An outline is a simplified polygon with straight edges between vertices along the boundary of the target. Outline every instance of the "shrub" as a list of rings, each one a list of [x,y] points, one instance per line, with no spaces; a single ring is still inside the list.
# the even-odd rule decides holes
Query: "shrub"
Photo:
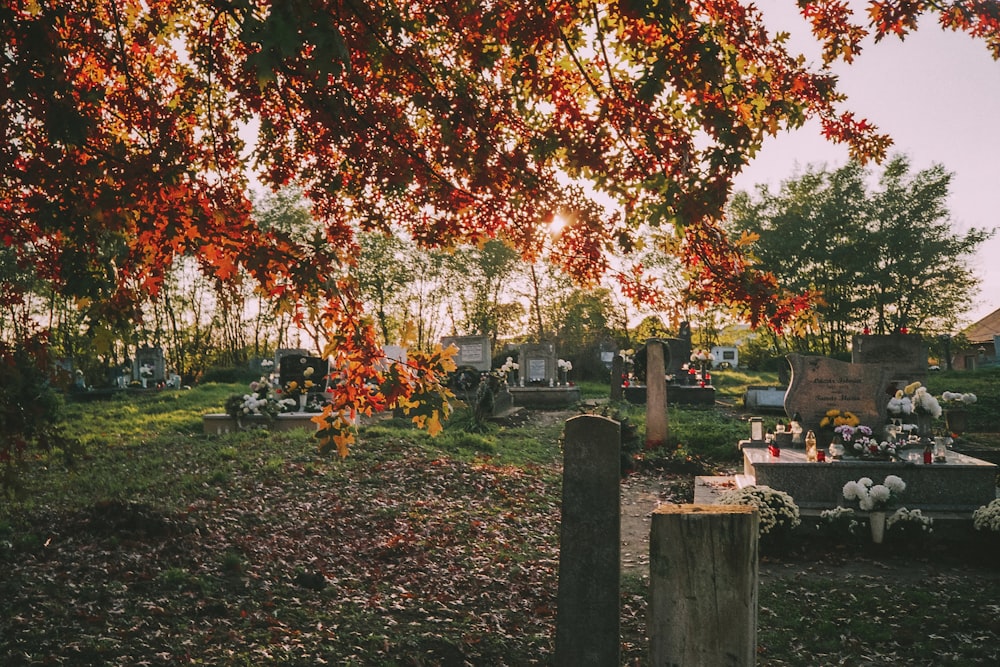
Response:
[[[63,405],[61,397],[53,388],[50,381],[51,373],[46,342],[43,336],[32,336],[13,345],[0,342],[0,491],[9,492],[18,487],[18,471],[29,449],[49,451],[57,449],[68,458],[78,450],[78,444],[65,436],[59,425]]]

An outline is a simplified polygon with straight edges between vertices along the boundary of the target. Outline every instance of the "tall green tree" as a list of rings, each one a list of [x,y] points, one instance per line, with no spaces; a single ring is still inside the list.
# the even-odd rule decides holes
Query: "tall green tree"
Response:
[[[360,294],[367,304],[376,322],[383,344],[398,344],[406,323],[406,311],[405,304],[414,274],[412,257],[418,250],[394,233],[368,232],[359,235],[359,258],[352,270],[356,278]]]
[[[510,284],[521,265],[520,255],[505,242],[493,239],[477,247],[460,248],[453,254],[451,263],[452,281],[450,287],[458,309],[452,319],[457,333],[487,335],[493,342],[515,322],[521,311],[520,305],[511,301]]]
[[[994,231],[974,228],[964,233],[956,231],[947,208],[948,188],[952,175],[939,164],[913,174],[907,157],[894,155],[879,175],[855,162],[833,170],[812,166],[783,182],[777,194],[761,186],[755,196],[738,192],[730,206],[730,228],[760,235],[751,247],[761,263],[793,290],[815,293],[819,298],[816,325],[793,330],[785,340],[790,348],[833,354],[847,350],[851,335],[867,327],[880,334],[906,327],[929,334],[952,331],[959,315],[970,305],[977,280],[968,263],[977,248]]]

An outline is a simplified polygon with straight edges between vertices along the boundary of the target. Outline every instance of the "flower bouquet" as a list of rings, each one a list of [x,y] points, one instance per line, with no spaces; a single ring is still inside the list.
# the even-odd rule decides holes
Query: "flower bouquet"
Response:
[[[508,383],[516,384],[519,367],[518,363],[514,361],[512,357],[508,356],[505,361],[505,363],[498,369]]]
[[[573,367],[570,361],[562,359],[558,359],[557,364],[559,375],[560,384],[564,385],[567,384],[567,378],[569,371],[571,371]]]
[[[967,414],[965,408],[977,402],[976,394],[969,393],[949,392],[945,391],[941,396],[939,400],[944,409],[946,427],[949,434],[954,438],[959,437],[966,429]]]
[[[864,424],[853,427],[845,424],[834,428],[836,435],[843,444],[845,453],[862,459],[879,460],[890,460],[898,456],[899,451],[904,447],[903,443],[895,440],[887,440],[881,441],[873,435],[873,430]]]
[[[271,418],[281,411],[281,407],[271,394],[271,386],[267,379],[263,377],[257,381],[251,382],[249,386],[250,392],[242,395],[236,395],[230,396],[225,405],[226,413],[238,421],[242,418],[256,415]]]
[[[856,481],[850,481],[845,484],[842,491],[844,498],[849,501],[857,500],[860,510],[865,511],[885,511],[902,493],[906,487],[905,481],[895,475],[888,475],[882,484],[874,484],[871,478],[863,477]]]
[[[853,413],[849,411],[836,409],[830,409],[824,415],[820,421],[817,433],[818,446],[824,450],[833,442],[836,436],[835,429],[841,426],[857,427],[861,420]]]

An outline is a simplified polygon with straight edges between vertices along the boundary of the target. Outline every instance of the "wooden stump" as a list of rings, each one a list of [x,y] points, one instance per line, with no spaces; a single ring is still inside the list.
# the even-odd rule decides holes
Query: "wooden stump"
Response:
[[[754,665],[756,652],[758,573],[757,547],[759,515],[755,507],[736,505],[670,505],[659,508],[653,513],[650,544],[650,591],[648,625],[650,640],[650,664],[656,667],[711,665],[736,667]]]

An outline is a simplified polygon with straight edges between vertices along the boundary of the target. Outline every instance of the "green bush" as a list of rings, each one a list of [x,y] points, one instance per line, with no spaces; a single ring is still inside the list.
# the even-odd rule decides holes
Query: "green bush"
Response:
[[[69,459],[78,448],[76,443],[66,438],[59,424],[63,410],[62,398],[52,385],[53,368],[48,359],[48,349],[44,338],[37,336],[12,344],[0,342],[0,490],[8,493],[18,487],[20,467],[30,450],[51,451],[56,448]]]

